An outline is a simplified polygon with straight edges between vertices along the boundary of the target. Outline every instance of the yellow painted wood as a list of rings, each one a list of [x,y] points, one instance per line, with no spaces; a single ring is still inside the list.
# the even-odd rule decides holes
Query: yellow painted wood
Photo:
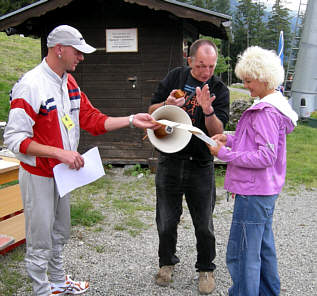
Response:
[[[6,161],[15,163],[16,165],[5,168],[1,168],[0,171],[0,185],[3,184],[13,181],[18,180],[19,164],[19,160],[18,160],[14,158],[0,156],[1,159]]]
[[[0,190],[0,218],[22,210],[23,206],[21,197],[20,188],[18,184],[11,186],[1,189]]]
[[[0,232],[1,234],[5,234],[14,238],[16,243],[24,239],[25,239],[25,229],[24,213],[19,214],[8,219],[7,219],[0,222]]]

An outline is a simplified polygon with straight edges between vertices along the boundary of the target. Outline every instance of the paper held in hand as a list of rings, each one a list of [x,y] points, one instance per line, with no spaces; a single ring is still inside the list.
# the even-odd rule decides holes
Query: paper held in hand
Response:
[[[201,130],[198,128],[191,125],[179,123],[167,120],[161,119],[163,120],[157,120],[158,123],[174,128],[178,128],[186,130],[202,140],[203,141],[212,146],[217,146],[217,143],[209,137]]]
[[[88,184],[95,181],[104,175],[105,173],[100,156],[98,148],[95,147],[82,154],[85,162],[84,166],[78,170],[71,169],[66,165],[62,163],[57,165],[53,168],[54,176],[56,182],[60,197],[64,196],[68,193],[75,189]]]

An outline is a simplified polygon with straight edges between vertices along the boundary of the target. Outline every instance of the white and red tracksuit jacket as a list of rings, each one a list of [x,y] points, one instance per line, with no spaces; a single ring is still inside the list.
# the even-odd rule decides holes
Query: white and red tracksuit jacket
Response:
[[[81,92],[73,76],[65,73],[61,79],[48,65],[44,58],[42,63],[25,74],[13,87],[10,98],[11,106],[8,122],[4,134],[4,142],[8,149],[12,151],[20,161],[23,168],[33,174],[46,177],[53,177],[53,167],[60,162],[55,159],[26,155],[27,148],[31,141],[46,145],[62,148],[66,150],[71,150],[76,151],[78,146],[80,135],[80,127],[94,135],[102,134],[106,132],[104,125],[107,115],[103,114],[97,109],[93,107],[85,94]],[[67,130],[61,119],[67,114],[70,116],[75,125],[71,130]]]

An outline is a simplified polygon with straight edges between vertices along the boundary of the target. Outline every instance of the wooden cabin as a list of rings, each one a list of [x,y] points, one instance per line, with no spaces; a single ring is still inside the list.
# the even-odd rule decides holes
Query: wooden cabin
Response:
[[[230,39],[231,33],[231,20],[230,16],[171,0],[41,0],[16,11],[0,17],[0,31],[6,31],[8,35],[13,34],[22,34],[41,38],[42,56],[47,54],[46,39],[49,32],[55,27],[62,24],[74,26],[82,33],[87,43],[97,48],[96,52],[85,56],[85,61],[78,65],[74,75],[81,89],[87,94],[93,105],[109,116],[124,116],[140,112],[147,112],[152,95],[159,82],[172,68],[182,65],[186,62],[187,48],[194,40],[198,39],[200,34],[222,39]],[[79,149],[81,153],[97,145],[104,163],[130,164],[139,163],[143,164],[147,163],[147,159],[153,155],[154,150],[149,140],[142,140],[145,131],[126,128],[95,137],[82,130]]]

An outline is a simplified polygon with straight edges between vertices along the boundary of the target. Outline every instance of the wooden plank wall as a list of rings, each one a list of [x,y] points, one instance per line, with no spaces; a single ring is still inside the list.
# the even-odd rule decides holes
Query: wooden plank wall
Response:
[[[74,75],[82,90],[87,94],[93,105],[106,114],[112,116],[126,116],[130,114],[141,112],[147,112],[151,97],[160,80],[166,75],[169,70],[183,63],[182,49],[183,35],[182,22],[168,13],[152,10],[146,7],[115,0],[102,1],[98,0],[90,0],[89,5],[84,1],[75,1],[66,7],[58,9],[46,15],[46,23],[45,32],[49,32],[56,25],[63,23],[73,25],[81,31],[86,41],[101,50],[89,55],[85,55],[85,61],[79,65]],[[83,131],[81,137],[79,151],[83,152],[98,145],[103,161],[111,163],[146,163],[147,159],[152,156],[153,149],[148,140],[141,141],[146,132],[136,129],[126,128],[103,135],[94,137]],[[118,28],[138,28],[138,53],[106,53],[105,48],[105,32],[107,28],[111,29]],[[137,76],[136,88],[132,88],[132,84],[127,78]]]

